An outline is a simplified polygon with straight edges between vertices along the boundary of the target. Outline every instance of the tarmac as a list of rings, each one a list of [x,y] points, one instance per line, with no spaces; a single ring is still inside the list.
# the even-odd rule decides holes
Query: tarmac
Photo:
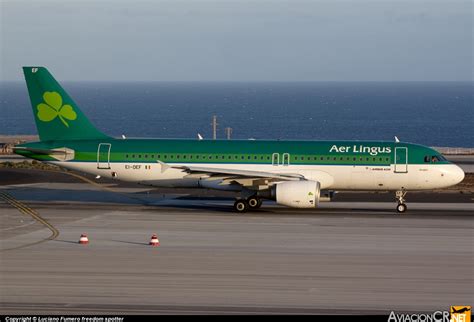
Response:
[[[0,314],[313,314],[388,314],[393,310],[397,312],[430,312],[449,309],[450,305],[472,305],[474,298],[473,268],[474,260],[474,194],[449,191],[407,195],[409,212],[397,215],[392,194],[340,193],[335,202],[321,203],[321,208],[308,210],[290,209],[267,201],[260,210],[243,214],[233,213],[230,195],[206,193],[198,194],[192,190],[150,190],[137,186],[118,185],[111,182],[89,183],[66,174],[40,173],[30,170],[15,170],[14,176],[19,182],[8,179],[11,172],[0,170],[0,201]],[[154,233],[158,235],[160,247],[153,247],[147,244]],[[88,246],[77,243],[83,232],[90,238]]]

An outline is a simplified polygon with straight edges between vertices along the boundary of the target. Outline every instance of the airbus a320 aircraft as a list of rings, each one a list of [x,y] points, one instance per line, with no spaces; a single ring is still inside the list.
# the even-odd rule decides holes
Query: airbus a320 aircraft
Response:
[[[396,208],[398,212],[406,212],[405,197],[407,191],[434,189],[455,185],[463,180],[464,174],[461,168],[449,162],[437,151],[421,145],[399,142],[365,141],[279,141],[223,140],[143,139],[118,139],[107,136],[93,126],[70,97],[44,67],[23,67],[40,141],[14,146],[15,153],[44,162],[100,176],[157,187],[197,187],[231,191],[241,194],[233,206],[238,213],[261,207],[263,199],[275,200],[278,204],[298,208],[316,208],[323,196],[333,191],[346,190],[379,191],[394,191],[398,204]]]

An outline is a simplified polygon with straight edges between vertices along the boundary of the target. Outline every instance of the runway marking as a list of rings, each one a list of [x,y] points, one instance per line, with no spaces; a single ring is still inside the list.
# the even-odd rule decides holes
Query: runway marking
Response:
[[[104,190],[115,193],[121,193],[106,186],[102,185],[87,178],[81,175],[71,172],[67,171],[53,170],[43,170],[46,171],[51,172],[60,173],[72,176],[77,178],[85,182]]]
[[[138,200],[139,201],[143,204],[149,204],[149,202],[140,198],[133,196],[129,194],[118,191],[115,190],[104,185],[102,185],[87,178],[81,175],[71,172],[67,171],[53,170],[43,170],[46,171],[51,172],[60,173],[72,176],[77,178],[83,181],[99,188],[100,189],[117,194],[124,196],[130,199]]]
[[[42,224],[48,228],[53,233],[49,237],[35,242],[20,246],[12,248],[4,249],[0,250],[1,251],[5,251],[18,249],[27,247],[41,243],[50,240],[54,240],[59,236],[59,232],[56,228],[43,218],[34,210],[30,208],[25,204],[19,201],[7,193],[5,192],[0,192],[0,198],[24,214],[29,215]]]
[[[45,171],[65,174],[74,177],[92,185],[98,188],[103,190],[121,195],[127,198],[139,201],[141,204],[145,205],[152,206],[155,201],[144,200],[144,199],[134,196],[132,194],[119,191],[117,191],[104,185],[102,185],[87,178],[76,173],[68,171],[54,170],[43,170],[41,171]]]

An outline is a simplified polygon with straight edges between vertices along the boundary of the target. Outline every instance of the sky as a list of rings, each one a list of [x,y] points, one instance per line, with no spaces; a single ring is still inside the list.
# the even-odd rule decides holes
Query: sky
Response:
[[[104,0],[100,1],[76,0],[1,0],[0,40],[1,50],[0,79],[4,81],[22,80],[21,66],[46,66],[58,79],[73,81],[473,81],[473,1],[451,0],[315,0],[311,1],[289,0],[232,0],[207,1],[200,0],[144,1]]]

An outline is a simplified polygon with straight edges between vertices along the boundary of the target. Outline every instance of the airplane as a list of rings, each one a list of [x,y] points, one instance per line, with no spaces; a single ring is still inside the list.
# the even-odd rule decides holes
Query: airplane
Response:
[[[453,307],[451,308],[452,312],[450,313],[457,313],[461,314],[467,312],[471,310],[471,308],[467,306],[468,307],[464,307],[458,310],[457,311],[455,307]]]
[[[397,138],[393,141],[316,141],[242,140],[168,139],[153,139],[113,138],[99,131],[86,117],[67,93],[44,67],[23,67],[26,82],[40,141],[21,144],[14,147],[14,152],[29,158],[101,177],[133,182],[152,187],[177,187],[200,188],[233,191],[239,196],[234,203],[235,212],[241,213],[261,207],[263,200],[274,200],[277,204],[297,208],[316,208],[321,201],[330,201],[335,191],[393,191],[397,202],[396,211],[402,213],[406,211],[405,196],[408,191],[437,189],[455,185],[464,179],[464,171],[432,148],[416,144],[402,142]]]

